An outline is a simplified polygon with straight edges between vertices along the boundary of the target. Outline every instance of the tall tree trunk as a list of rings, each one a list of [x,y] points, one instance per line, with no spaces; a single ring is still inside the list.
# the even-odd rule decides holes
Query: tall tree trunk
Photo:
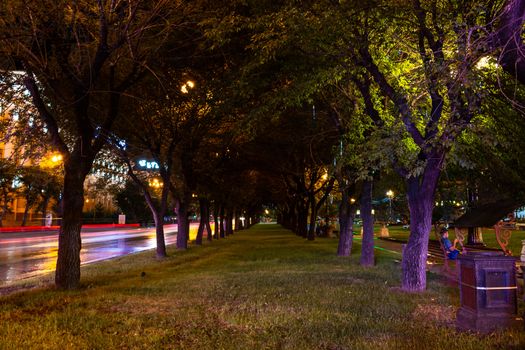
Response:
[[[426,168],[424,172],[420,177],[407,179],[407,197],[410,214],[410,236],[403,252],[402,271],[402,288],[407,291],[424,291],[426,288],[426,267],[429,237],[432,226],[432,214],[434,202],[435,191],[440,172],[438,161],[433,161],[429,160]]]
[[[204,219],[204,225],[206,229],[207,235],[207,240],[212,242],[212,238],[213,240],[209,217],[210,219],[210,204],[208,199],[203,199],[201,205],[202,209],[201,214],[201,221],[203,217]]]
[[[28,199],[26,197],[26,202],[23,215],[21,226],[26,226],[27,222],[27,218],[29,213],[30,205],[30,203]]]
[[[199,202],[200,220],[195,242],[196,245],[202,245],[202,241],[204,229],[206,226],[206,218],[207,214],[206,209],[206,200],[202,198],[199,198]]]
[[[238,231],[243,229],[240,218],[241,214],[240,216],[241,211],[239,210],[234,210],[235,226],[235,230]]]
[[[202,245],[203,235],[203,234],[205,227],[205,222],[204,224],[203,219],[201,216],[199,223],[199,225],[195,241],[196,246],[197,245]]]
[[[213,237],[209,219],[210,215],[209,203],[206,199],[206,219],[205,225],[206,223],[207,240],[211,242],[213,239]]]
[[[297,225],[297,217],[296,213],[295,206],[290,206],[285,212],[283,216],[283,221],[287,223],[286,224],[287,228],[293,231],[296,229]]]
[[[475,246],[485,246],[483,239],[482,232],[481,228],[475,227],[469,227],[467,237],[467,244]],[[472,206],[479,198],[478,194],[478,190],[475,183],[467,187],[467,196],[469,211]]]
[[[164,223],[164,214],[156,211],[153,215],[155,224],[156,240],[156,257],[160,259],[165,258],[167,255],[165,242]]]
[[[370,180],[366,180],[363,182],[363,186],[361,198],[361,214],[363,226],[362,247],[360,262],[361,265],[366,266],[374,266],[374,236],[373,227],[372,204],[372,192],[373,182]]]
[[[342,198],[341,203],[339,207],[339,216],[340,230],[338,246],[337,253],[338,256],[350,256],[352,247],[353,239],[353,222],[355,215],[355,211],[352,206],[349,202],[349,196],[347,190],[343,189],[341,192]]]
[[[218,219],[219,213],[219,209],[217,203],[216,204],[215,202],[213,211],[214,225],[214,233],[213,235],[215,239],[219,239],[219,217]]]
[[[467,243],[468,245],[477,246],[485,246],[483,239],[482,233],[482,229],[479,227],[469,227],[468,230]]]
[[[225,238],[224,220],[225,210],[223,205],[222,204],[220,209],[219,226],[219,232],[220,238]]]
[[[154,202],[148,189],[136,175],[133,171],[130,163],[128,161],[128,167],[129,169],[128,174],[139,188],[141,188],[146,202],[151,212],[154,219],[156,232],[156,256],[160,259],[167,256],[164,231],[164,216],[167,210],[167,201],[170,188],[169,176],[167,171],[162,170],[161,173],[164,183],[163,188],[162,186],[161,202],[158,208]]]
[[[184,194],[184,198],[180,198],[176,199],[177,224],[178,232],[177,231],[176,248],[181,250],[187,249],[188,245],[189,233],[188,207],[188,202],[189,196]]]
[[[221,237],[227,237],[228,233],[227,228],[227,223],[228,219],[227,215],[227,208],[224,208],[224,210],[222,213],[220,221],[221,221],[221,228],[223,233],[222,233]]]
[[[229,212],[229,216],[227,225],[228,233],[229,235],[233,235],[234,231],[234,227],[235,213],[233,209],[230,209]]]
[[[310,222],[308,227],[307,238],[309,241],[315,240],[315,229],[317,217],[317,208],[315,196],[312,192],[309,195],[309,201],[308,199],[310,210]]]
[[[164,213],[162,212],[162,208],[157,208],[151,196],[147,190],[143,188],[144,197],[153,217],[155,225],[156,239],[156,255],[158,259],[163,258],[167,256],[166,250],[164,230]],[[133,178],[141,187],[143,186],[139,179]]]
[[[42,207],[41,209],[42,217],[42,221],[41,219],[42,226],[45,226],[46,224],[47,209],[49,204],[50,198],[50,197],[46,195],[46,196],[43,197]]]
[[[308,216],[308,207],[301,199],[298,208],[297,232],[297,234],[304,238],[307,238]]]
[[[232,234],[232,212],[230,208],[225,208],[225,214],[224,225],[225,235],[227,236],[231,234]]]
[[[63,289],[72,289],[78,287],[80,280],[80,263],[82,212],[84,201],[84,185],[85,175],[80,168],[82,165],[80,161],[69,161],[66,165],[64,181],[63,199],[63,206],[68,209],[63,213],[58,242],[58,252],[55,276],[55,283],[58,288]]]
[[[327,201],[330,194],[333,188],[334,183],[336,178],[332,178],[324,184],[324,190],[323,194],[320,199],[316,203],[315,193],[311,193],[311,196],[309,201],[312,208],[311,213],[311,223],[308,240],[314,240],[315,236],[315,230],[317,215],[322,205]],[[329,228],[329,216],[327,211],[326,216],[326,223],[327,235]]]
[[[296,234],[297,222],[297,213],[296,209],[297,205],[296,205],[295,201],[293,201],[285,214],[286,217],[283,218],[284,221],[287,222],[288,227],[287,228],[295,232]],[[247,218],[246,221],[247,223]]]
[[[2,197],[2,209],[0,212],[0,227],[3,227],[3,218],[6,213],[7,215],[9,200],[9,194],[6,190],[5,193],[3,190]]]
[[[301,218],[300,219],[301,214],[300,216],[299,204],[297,202],[293,210],[294,223],[292,227],[292,230],[296,235],[301,236],[301,234],[299,230]]]

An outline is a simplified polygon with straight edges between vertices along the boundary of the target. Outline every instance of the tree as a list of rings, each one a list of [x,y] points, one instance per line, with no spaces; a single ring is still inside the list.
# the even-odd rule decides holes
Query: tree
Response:
[[[81,218],[83,203],[83,184],[96,156],[106,142],[99,131],[111,129],[119,114],[119,108],[126,91],[152,68],[148,66],[150,58],[156,55],[165,42],[167,35],[166,29],[177,24],[172,15],[176,13],[178,4],[167,1],[146,2],[135,0],[121,2],[99,1],[95,3],[84,1],[46,1],[36,3],[10,2],[0,5],[1,56],[4,69],[24,70],[23,83],[29,92],[39,117],[45,124],[52,146],[64,156],[63,218],[59,235],[59,245],[55,281],[56,287],[68,289],[77,287],[80,280]]]
[[[525,94],[524,86],[520,84],[516,85],[514,79],[503,82],[499,79],[503,67],[496,65],[495,60],[483,67],[482,71],[484,75],[483,87],[486,92],[481,114],[475,118],[469,131],[461,135],[451,154],[451,160],[447,175],[452,180],[461,181],[472,193],[468,206],[474,208],[481,205],[508,202],[514,203],[518,207],[525,202],[525,184],[521,175],[525,165],[521,156],[524,145],[524,137],[523,133],[525,129],[523,111],[519,106],[520,102],[525,100]],[[508,96],[513,96],[514,103],[509,103]]]
[[[17,168],[16,163],[4,158],[0,158],[0,228],[3,224],[2,221],[5,216],[9,211],[9,205],[12,200],[14,192],[13,187],[13,182],[16,176],[17,172],[16,173]]]
[[[255,57],[252,63],[247,65],[247,71],[253,75],[256,70],[260,76],[266,77],[267,88],[264,94],[265,102],[268,106],[265,111],[271,108],[281,109],[285,106],[295,106],[322,100],[335,127],[339,133],[339,141],[346,152],[346,140],[353,138],[347,132],[363,133],[362,127],[355,129],[346,128],[352,119],[358,119],[356,109],[352,107],[361,103],[355,96],[349,96],[346,105],[352,108],[342,108],[338,105],[341,95],[345,94],[339,85],[360,80],[362,74],[352,58],[348,57],[349,49],[345,31],[353,33],[352,23],[355,13],[341,15],[340,11],[351,7],[370,8],[369,4],[363,5],[347,1],[345,5],[335,5],[331,2],[293,4],[285,2],[271,8],[261,16],[248,19],[248,28],[254,32],[249,48]],[[351,247],[352,214],[356,207],[348,203],[350,197],[348,191],[359,180],[363,180],[371,191],[370,175],[376,165],[366,164],[363,168],[347,169],[354,167],[349,164],[342,166],[347,157],[342,156],[336,170],[343,199],[340,208],[340,217],[342,225],[342,232],[338,255],[348,255]],[[373,260],[373,237],[371,208],[370,204],[361,212],[365,219],[366,235],[363,253],[365,265]],[[296,205],[290,203],[288,211],[308,212],[310,207],[315,213],[315,206],[310,206],[310,201],[301,201],[297,198]],[[288,188],[297,187],[297,191],[292,190],[296,195],[307,192],[304,179],[298,178],[293,181],[288,181]],[[363,109],[369,110],[370,98],[363,97]],[[371,85],[366,81],[357,85]],[[299,221],[304,221],[299,214]],[[347,114],[342,116],[343,109]]]
[[[53,161],[46,159],[50,148],[47,144],[43,125],[36,116],[34,107],[27,100],[27,93],[17,82],[17,77],[6,76],[1,79],[1,90],[2,102],[0,108],[3,112],[0,123],[0,132],[3,142],[9,143],[9,153],[1,154],[9,159],[2,159],[6,168],[4,171],[5,181],[3,188],[4,206],[4,212],[6,212],[8,203],[15,194],[22,194],[25,199],[26,204],[22,221],[22,226],[26,225],[29,210],[36,205],[43,196],[48,195],[45,191],[51,183],[57,180],[56,174],[46,172],[43,168],[39,168],[38,164],[44,167],[51,165]],[[24,186],[15,189],[14,182]]]
[[[164,218],[168,209],[168,198],[171,188],[171,179],[173,171],[173,160],[178,140],[176,133],[179,117],[177,108],[162,100],[158,100],[155,95],[151,100],[142,100],[138,103],[130,105],[137,109],[134,123],[124,122],[124,126],[120,126],[118,131],[127,136],[127,142],[120,142],[121,138],[116,137],[113,143],[114,148],[128,168],[128,174],[141,191],[150,210],[155,223],[156,233],[156,257],[161,258],[167,257],[164,233]],[[141,167],[137,158],[141,158],[145,162],[151,163],[153,166]],[[156,178],[160,174],[160,179]]]
[[[374,240],[372,206],[372,196],[374,180],[385,165],[381,157],[382,153],[377,151],[377,140],[378,132],[384,124],[379,114],[375,109],[370,79],[361,76],[358,70],[349,67],[339,81],[331,82],[337,93],[323,94],[330,105],[332,110],[330,116],[340,135],[340,142],[336,168],[336,172],[341,192],[341,201],[339,209],[340,232],[337,255],[342,256],[348,256],[351,252],[353,236],[353,223],[356,207],[360,206],[363,229],[361,256],[360,263],[364,266],[374,266]],[[359,198],[358,202],[351,197]]]
[[[198,230],[195,242],[198,245],[202,245],[203,234],[205,228],[207,232],[207,240],[210,241],[212,240],[212,232],[209,220],[210,214],[210,204],[208,199],[203,197],[199,197],[200,220]]]
[[[410,291],[420,291],[426,289],[426,264],[429,235],[431,228],[434,197],[439,177],[447,155],[458,136],[465,130],[479,110],[481,99],[481,93],[476,87],[477,77],[473,68],[480,57],[468,51],[469,32],[474,26],[482,3],[444,6],[437,2],[422,5],[419,1],[414,1],[402,11],[409,13],[414,22],[412,30],[415,36],[410,39],[416,44],[411,52],[407,52],[407,61],[403,65],[419,75],[424,83],[419,86],[412,84],[408,86],[393,82],[397,73],[378,57],[378,53],[386,48],[379,37],[372,37],[369,29],[365,29],[361,38],[363,45],[359,49],[360,64],[364,67],[373,79],[384,98],[388,98],[399,117],[409,141],[414,161],[411,165],[403,164],[398,155],[392,155],[395,169],[406,179],[407,193],[411,222],[409,239],[404,251],[402,283],[403,289]],[[407,29],[412,26],[408,17],[403,24]],[[416,99],[416,93],[424,93],[425,99]],[[420,72],[416,67],[416,63],[423,67]],[[369,23],[365,16],[365,23]]]
[[[22,184],[21,193],[26,201],[21,226],[26,226],[28,215],[30,209],[36,206],[38,200],[47,181],[47,174],[41,171],[38,167],[32,166],[26,166],[21,168],[20,180]]]
[[[141,188],[134,183],[135,182],[127,180],[123,188],[114,189],[114,194],[117,205],[121,212],[125,214],[127,222],[137,222],[145,225],[148,222],[152,220],[147,203],[145,201],[144,197],[141,193]]]
[[[274,90],[281,100],[303,101],[335,80],[341,80],[341,76],[372,82],[368,89],[360,89],[364,110],[373,121],[378,116],[382,121],[383,136],[379,141],[386,149],[382,156],[390,161],[398,173],[405,179],[411,218],[411,233],[403,261],[403,289],[413,291],[425,290],[426,283],[426,260],[436,186],[449,151],[459,136],[467,129],[474,117],[480,113],[484,90],[479,86],[480,74],[476,64],[486,52],[487,43],[492,39],[490,24],[504,23],[503,27],[513,42],[521,44],[522,21],[508,9],[518,9],[520,1],[507,1],[512,6],[501,9],[499,2],[487,1],[461,2],[415,1],[407,2],[375,2],[363,4],[355,2],[319,2],[297,5],[288,3],[270,10],[271,14],[256,19],[251,27],[258,31],[249,47],[257,53],[257,66],[273,66],[282,88]],[[324,61],[326,68],[318,70],[315,64],[323,54],[331,59]],[[313,68],[306,75],[305,61]],[[276,65],[283,60],[289,60],[286,64]],[[494,17],[503,13],[497,22]],[[516,11],[518,17],[522,16],[522,11]],[[300,79],[305,75],[311,79]],[[513,54],[518,52],[514,45]]]

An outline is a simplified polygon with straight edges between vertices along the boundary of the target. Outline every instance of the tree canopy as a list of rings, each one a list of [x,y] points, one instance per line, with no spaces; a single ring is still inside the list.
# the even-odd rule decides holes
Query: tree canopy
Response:
[[[63,289],[79,285],[80,231],[84,181],[100,151],[109,144],[128,164],[129,172],[146,196],[157,226],[158,257],[165,256],[162,222],[172,199],[179,218],[178,248],[187,248],[188,211],[195,196],[215,207],[229,231],[233,217],[244,211],[256,212],[265,203],[277,207],[282,222],[300,235],[313,240],[318,208],[337,188],[342,236],[339,255],[350,255],[352,223],[359,204],[366,227],[362,264],[373,264],[371,216],[373,188],[383,174],[397,174],[404,183],[412,230],[403,259],[403,289],[416,292],[426,287],[426,259],[433,212],[444,170],[475,187],[488,182],[502,199],[514,192],[525,193],[521,178],[523,127],[523,85],[524,79],[522,30],[525,16],[525,0],[439,1],[435,0],[367,1],[228,1],[220,5],[205,1],[49,1],[34,3],[11,1],[0,5],[0,61],[3,69],[2,90],[5,100],[31,99],[30,113],[24,114],[46,132],[54,149],[64,155],[64,218],[61,229],[56,284]],[[133,172],[138,154],[155,159],[163,185],[159,202],[153,201],[144,177]]]

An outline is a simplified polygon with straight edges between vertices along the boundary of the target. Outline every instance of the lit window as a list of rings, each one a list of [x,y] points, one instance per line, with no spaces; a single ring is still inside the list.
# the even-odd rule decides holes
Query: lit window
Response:
[[[12,182],[12,188],[17,188],[21,187],[22,184],[20,179],[17,175],[16,178],[15,176]]]

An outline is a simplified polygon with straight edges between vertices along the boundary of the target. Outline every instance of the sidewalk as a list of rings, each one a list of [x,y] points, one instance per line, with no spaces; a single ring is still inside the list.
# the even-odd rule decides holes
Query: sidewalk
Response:
[[[450,271],[455,271],[455,262],[448,261],[448,263],[454,266],[449,267],[449,271],[445,270],[444,266],[445,260],[440,248],[436,249],[432,244],[429,244],[429,250],[427,260],[428,271],[442,275],[448,278],[452,278],[457,282],[457,275],[451,275]],[[402,253],[403,247],[406,243],[405,241],[387,237],[387,238],[380,237],[376,237],[375,244],[375,249],[386,250],[393,252],[397,252],[399,255],[399,261],[401,262],[402,257]]]
[[[459,288],[459,281],[458,260],[445,260],[442,250],[437,241],[430,239],[429,244],[427,262],[427,271],[440,275],[446,278],[445,283],[446,285]],[[398,239],[387,237],[386,238],[376,237],[375,244],[375,249],[385,249],[399,253],[401,262],[402,257],[402,252],[403,246],[406,242]],[[523,285],[523,275],[520,258],[516,256],[516,276],[518,285]],[[479,248],[467,247],[467,252],[494,251],[502,251],[494,248]],[[522,294],[521,288],[518,295]]]

